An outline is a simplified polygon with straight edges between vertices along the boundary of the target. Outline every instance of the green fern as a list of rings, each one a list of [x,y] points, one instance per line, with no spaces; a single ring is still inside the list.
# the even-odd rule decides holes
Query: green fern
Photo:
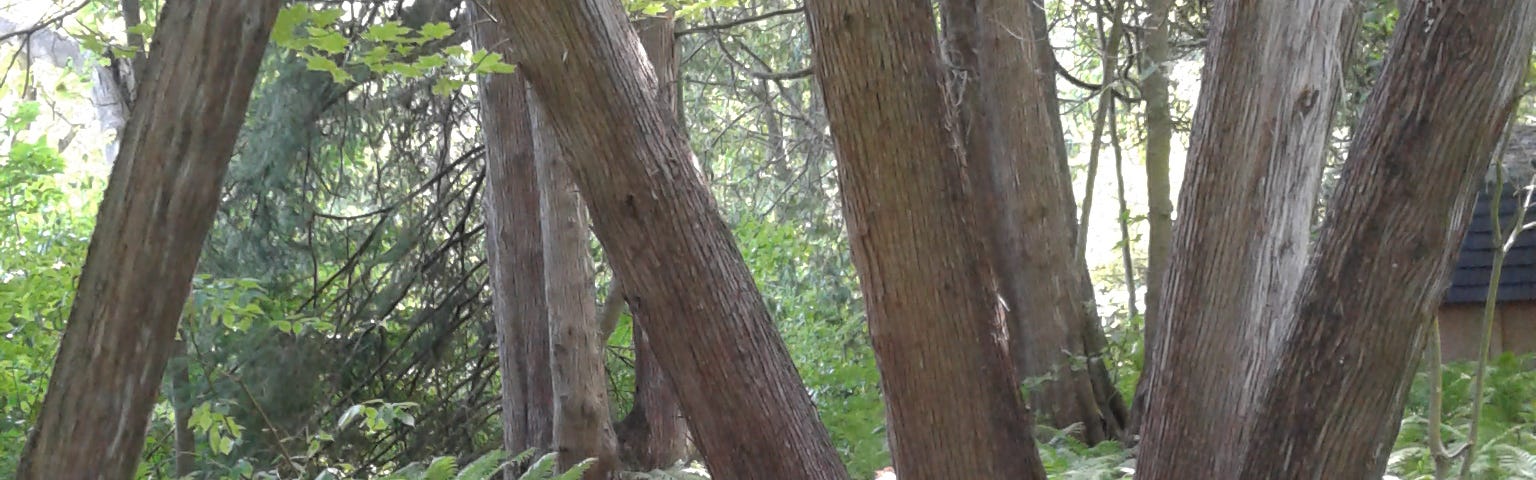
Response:
[[[1493,449],[1499,460],[1498,465],[1510,479],[1536,479],[1536,454],[1508,444],[1496,445]]]
[[[453,478],[458,469],[456,459],[451,456],[441,456],[434,459],[427,468],[422,480],[449,480]]]
[[[507,454],[504,450],[497,449],[486,453],[462,468],[455,480],[488,480],[499,470],[503,468]],[[519,454],[519,458],[533,455],[530,449],[524,454]]]

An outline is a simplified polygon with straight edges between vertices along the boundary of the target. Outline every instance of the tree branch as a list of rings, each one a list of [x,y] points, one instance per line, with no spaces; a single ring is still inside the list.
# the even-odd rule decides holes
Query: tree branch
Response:
[[[706,25],[687,29],[679,30],[675,33],[675,37],[682,37],[686,35],[697,33],[729,29],[738,26],[780,16],[803,13],[803,7],[796,7],[787,9],[777,10],[758,15],[718,24]]]

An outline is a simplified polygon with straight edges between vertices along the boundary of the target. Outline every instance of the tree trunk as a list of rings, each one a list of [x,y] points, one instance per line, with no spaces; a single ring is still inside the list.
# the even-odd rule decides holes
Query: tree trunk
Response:
[[[576,180],[592,212],[595,233],[613,257],[615,272],[628,287],[626,300],[655,349],[658,362],[673,381],[700,450],[714,476],[737,479],[841,479],[848,478],[750,274],[724,222],[690,162],[691,152],[667,110],[653,101],[657,81],[642,56],[637,37],[618,2],[602,0],[502,0],[493,11],[510,26],[518,47],[518,62],[549,113]]]
[[[528,103],[532,118],[533,146],[541,197],[541,223],[543,231],[546,300],[549,312],[550,354],[554,400],[554,444],[562,471],[590,458],[598,460],[582,477],[591,480],[608,478],[617,468],[616,445],[609,410],[604,344],[600,341],[588,224],[581,197],[571,176],[567,158],[555,137],[554,128],[536,95],[530,94]]]
[[[1173,136],[1168,73],[1172,61],[1168,32],[1168,20],[1173,0],[1148,0],[1148,16],[1144,25],[1144,58],[1142,69],[1148,72],[1140,87],[1145,104],[1145,165],[1148,195],[1148,265],[1146,278],[1145,315],[1143,322],[1143,346],[1158,344],[1160,340],[1162,321],[1158,315],[1162,299],[1169,256],[1173,223],[1172,219],[1173,209],[1170,176],[1171,141]],[[1145,385],[1145,376],[1138,382],[1129,429],[1134,436],[1145,413]]]
[[[1053,69],[1042,67],[1035,36],[1015,36],[1011,32],[1029,30],[1033,10],[1026,2],[983,0],[952,0],[944,3],[950,60],[962,73],[951,85],[951,92],[963,92],[959,122],[979,224],[986,226],[990,260],[1006,310],[1010,348],[1018,376],[1030,384],[1043,380],[1029,392],[1030,405],[1058,429],[1082,423],[1084,440],[1091,443],[1120,437],[1126,407],[1115,391],[1101,357],[1103,341],[1097,318],[1087,267],[1074,252],[1074,203],[1070,178],[1059,167],[1058,144],[1043,83],[1055,77]],[[1085,357],[1092,368],[1072,368]],[[1098,335],[1097,343],[1086,339]]]
[[[887,404],[891,450],[898,474],[908,479],[993,478],[1045,478],[1033,441],[1031,419],[1017,388],[993,307],[995,303],[981,246],[972,232],[963,166],[944,128],[946,110],[932,9],[924,2],[849,1],[819,0],[807,2],[815,60],[839,157],[839,176],[855,264],[858,268]]]
[[[1202,87],[1175,234],[1163,299],[1155,316],[1160,319],[1158,342],[1148,346],[1147,382],[1149,417],[1144,425],[1137,474],[1142,479],[1228,478],[1242,456],[1244,415],[1249,414],[1268,360],[1261,355],[1291,326],[1293,297],[1308,259],[1310,227],[1341,65],[1340,24],[1348,2],[1329,0],[1251,2],[1228,0],[1214,4]]]
[[[1295,299],[1297,319],[1280,344],[1270,384],[1253,416],[1252,438],[1240,478],[1380,478],[1387,465],[1388,449],[1398,430],[1400,409],[1390,409],[1410,383],[1417,346],[1446,287],[1446,270],[1465,231],[1478,183],[1516,102],[1536,28],[1536,7],[1519,0],[1414,1],[1398,22],[1383,72],[1368,101],[1318,241],[1319,251]]]
[[[97,223],[45,399],[23,452],[17,477],[21,479],[83,478],[132,478],[139,460],[147,425],[167,361],[174,349],[177,324],[186,299],[202,245],[218,207],[220,189],[280,1],[270,0],[232,0],[215,2],[171,0],[165,4],[153,44],[147,79],[141,84],[122,143],[122,149],[102,201]]]
[[[486,146],[486,185],[484,198],[486,217],[486,249],[490,266],[492,314],[498,334],[498,354],[502,377],[502,413],[504,449],[514,455],[530,448],[546,450],[553,446],[553,400],[550,376],[548,311],[545,296],[543,247],[539,213],[541,202],[538,188],[526,83],[521,73],[488,76],[480,79],[481,124]],[[487,49],[510,57],[512,50],[510,37],[501,24],[477,20],[491,17],[476,4],[472,9],[475,19],[471,37],[477,49]],[[507,469],[508,480],[515,478],[517,469]]]
[[[625,464],[643,471],[669,467],[686,458],[690,450],[688,431],[674,388],[656,360],[652,345],[640,328],[633,328],[632,340],[635,351],[635,394],[633,408],[615,428],[619,438],[621,455]],[[675,53],[674,19],[669,15],[642,18],[635,21],[634,26],[657,78],[656,104],[667,108],[676,118],[678,65]],[[623,295],[621,282],[616,281],[610,295]]]
[[[177,340],[175,349],[177,358],[171,359],[169,367],[169,392],[173,409],[174,459],[174,474],[176,478],[184,478],[192,474],[196,467],[196,448],[195,435],[190,425],[190,421],[194,410],[189,368],[185,342]]]

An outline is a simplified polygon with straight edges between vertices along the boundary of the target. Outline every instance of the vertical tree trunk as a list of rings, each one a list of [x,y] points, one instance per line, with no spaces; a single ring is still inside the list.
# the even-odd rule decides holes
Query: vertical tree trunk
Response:
[[[668,467],[687,457],[689,449],[688,430],[674,388],[656,360],[651,343],[641,328],[632,328],[635,352],[635,394],[633,410],[615,427],[619,438],[621,454],[625,463],[639,470],[649,470]],[[643,18],[635,21],[634,25],[642,45],[657,77],[656,104],[665,107],[676,118],[678,66],[675,50],[674,21],[670,14]],[[622,294],[622,290],[616,290],[610,294]],[[636,325],[647,322],[637,320]]]
[[[1162,300],[1169,256],[1173,224],[1172,218],[1173,210],[1170,176],[1171,141],[1173,136],[1168,73],[1172,61],[1168,30],[1168,20],[1173,0],[1148,0],[1148,14],[1144,26],[1142,70],[1148,72],[1141,85],[1141,91],[1145,104],[1145,165],[1149,205],[1148,258],[1143,334],[1144,356],[1147,347],[1161,342],[1162,321],[1158,314]],[[1145,412],[1145,380],[1147,375],[1138,380],[1129,429],[1133,436],[1137,433]]]
[[[604,346],[599,334],[588,224],[581,197],[571,176],[567,157],[555,137],[554,128],[536,95],[530,94],[528,103],[532,118],[533,146],[541,197],[541,223],[543,231],[546,300],[549,312],[550,354],[554,400],[554,444],[562,471],[590,458],[598,460],[582,477],[592,480],[608,478],[617,468],[616,442],[610,419]]]
[[[1149,213],[1148,260],[1145,330],[1148,345],[1156,341],[1158,321],[1155,316],[1160,304],[1164,281],[1161,273],[1166,271],[1170,249],[1173,209],[1170,178],[1170,161],[1173,126],[1171,114],[1168,71],[1172,62],[1168,33],[1168,19],[1173,0],[1149,0],[1149,12],[1144,29],[1144,55],[1143,70],[1148,72],[1140,87],[1145,103],[1145,165],[1147,180]]]
[[[169,390],[173,410],[174,456],[174,475],[178,478],[183,478],[192,474],[196,467],[196,446],[194,433],[190,426],[190,422],[194,407],[193,400],[185,342],[177,340],[175,349],[177,358],[173,358],[169,366]]]
[[[618,2],[602,0],[502,0],[493,11],[510,26],[518,47],[518,62],[549,113],[576,180],[592,212],[595,233],[612,255],[615,271],[627,287],[627,301],[654,348],[658,361],[673,381],[699,446],[713,476],[737,479],[841,479],[848,478],[748,270],[724,222],[690,162],[691,152],[666,109],[654,102],[655,78],[643,59],[637,37]]]
[[[132,478],[138,462],[147,425],[167,361],[175,347],[175,333],[197,263],[197,257],[218,207],[220,189],[280,1],[271,0],[214,1],[167,0],[150,53],[149,75],[143,79],[104,198],[45,399],[21,457],[18,479],[91,478]]]
[[[1336,0],[1278,1],[1225,1],[1213,5],[1210,39],[1189,159],[1162,304],[1154,315],[1160,319],[1158,342],[1149,346],[1148,417],[1144,426],[1137,475],[1144,479],[1228,478],[1243,454],[1243,416],[1249,413],[1268,361],[1261,354],[1290,327],[1293,295],[1298,288],[1309,250],[1310,227],[1341,65],[1340,23],[1348,2]]]
[[[958,117],[979,223],[985,226],[988,254],[1006,310],[1012,359],[1020,379],[1046,379],[1029,393],[1030,404],[1057,428],[1083,424],[1083,439],[1090,443],[1120,437],[1126,409],[1114,389],[1101,357],[1103,340],[1096,313],[1086,266],[1075,253],[1075,209],[1070,178],[1060,169],[1057,136],[1043,83],[1055,77],[1053,69],[1042,67],[1035,36],[1011,33],[1030,29],[1032,9],[1026,2],[987,0],[951,0],[943,3],[951,63],[957,65],[962,76],[951,84],[951,92],[964,92]],[[1073,368],[1085,358],[1091,368]]]
[[[1381,407],[1395,404],[1411,380],[1411,368],[1430,316],[1446,286],[1445,271],[1465,230],[1478,183],[1515,104],[1536,29],[1536,9],[1530,2],[1514,0],[1413,1],[1398,22],[1383,72],[1365,108],[1328,215],[1318,239],[1318,252],[1295,299],[1297,321],[1283,338],[1269,388],[1260,399],[1253,420],[1253,436],[1240,478],[1376,478],[1386,469],[1388,446],[1397,433],[1400,410]]]
[[[530,448],[551,449],[553,409],[548,318],[544,284],[544,265],[539,197],[526,83],[521,72],[507,75],[489,75],[480,79],[481,124],[486,146],[486,185],[484,198],[486,217],[486,249],[490,264],[492,313],[498,334],[498,352],[502,378],[502,411],[504,448],[514,455]],[[511,57],[511,39],[504,26],[489,20],[489,16],[477,3],[472,9],[475,20],[471,38],[477,48],[490,50]],[[509,480],[516,475],[515,469],[508,469]]]
[[[1033,443],[1031,419],[1016,386],[993,306],[996,302],[970,217],[964,170],[943,126],[946,110],[932,8],[925,2],[850,1],[818,0],[807,2],[817,74],[824,92],[839,157],[839,176],[855,263],[858,268],[886,399],[892,455],[899,475],[911,479],[990,478],[1045,478]]]

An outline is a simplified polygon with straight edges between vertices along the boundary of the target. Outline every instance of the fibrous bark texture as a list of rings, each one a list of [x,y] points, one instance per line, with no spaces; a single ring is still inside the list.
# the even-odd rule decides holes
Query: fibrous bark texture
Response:
[[[1518,0],[1414,0],[1400,17],[1382,74],[1367,103],[1317,244],[1318,250],[1295,298],[1296,322],[1281,340],[1274,372],[1253,416],[1252,441],[1242,468],[1235,477],[1260,479],[1379,478],[1386,468],[1389,449],[1397,433],[1403,393],[1409,385],[1419,343],[1446,287],[1446,270],[1466,228],[1479,179],[1515,105],[1536,29],[1536,5]]]
[[[590,233],[581,197],[571,176],[567,158],[555,137],[553,126],[536,95],[530,94],[528,103],[532,121],[534,154],[540,187],[545,275],[545,294],[549,315],[551,378],[554,396],[554,446],[562,469],[568,469],[589,458],[597,460],[582,477],[589,480],[608,478],[617,468],[616,442],[610,420],[604,345],[600,338],[596,308],[592,260],[590,254]]]
[[[1162,301],[1154,316],[1160,320],[1155,344],[1148,344],[1148,416],[1143,428],[1137,476],[1146,479],[1226,478],[1242,455],[1244,430],[1240,427],[1259,389],[1267,361],[1262,354],[1290,327],[1293,297],[1307,261],[1310,228],[1341,66],[1340,25],[1348,0],[1256,1],[1216,1],[1211,14],[1210,40],[1188,162]]]
[[[642,471],[670,467],[688,456],[690,448],[688,430],[674,388],[657,361],[652,345],[641,328],[632,328],[635,357],[635,395],[632,409],[615,428],[620,442],[621,458],[625,464]],[[656,103],[676,118],[678,65],[676,54],[675,23],[670,14],[636,19],[634,26],[657,77]],[[623,295],[621,282],[616,281],[610,295]],[[642,320],[633,322],[637,325],[648,323]]]
[[[815,0],[807,2],[818,79],[823,89],[838,155],[841,191],[887,405],[891,449],[897,473],[907,479],[998,478],[1020,479],[1045,478],[1033,443],[1031,420],[1016,386],[994,310],[995,301],[971,217],[961,159],[944,127],[946,109],[932,8],[925,2]]]
[[[545,298],[540,201],[533,148],[531,119],[527,101],[527,86],[521,73],[487,76],[480,79],[480,118],[486,149],[486,185],[484,198],[486,217],[486,248],[490,270],[492,314],[498,334],[498,354],[502,377],[502,415],[504,448],[513,455],[531,448],[545,450],[552,447],[553,402],[550,379],[548,310]],[[471,37],[476,47],[511,56],[510,38],[503,25],[491,21],[478,5],[472,6],[476,20]],[[507,469],[508,478],[515,478],[517,469]]]
[[[843,479],[847,477],[748,270],[718,210],[690,163],[690,150],[665,108],[653,102],[657,82],[619,3],[605,0],[505,0],[495,3],[497,16],[511,27],[517,48],[517,60],[549,115],[592,215],[594,232],[613,258],[615,272],[627,286],[627,301],[654,348],[658,361],[673,381],[703,457],[715,477],[738,479]]]
[[[167,362],[175,347],[175,334],[203,243],[218,207],[220,189],[280,2],[273,0],[167,1],[161,14],[144,82],[140,85],[104,197],[48,391],[21,458],[18,479],[95,478],[132,478],[139,460],[147,425]]]
[[[1101,356],[1104,341],[1098,323],[1087,267],[1074,252],[1075,210],[1070,180],[1058,167],[1058,144],[1043,83],[1055,74],[1041,65],[1036,36],[1015,34],[1030,30],[1032,9],[1028,3],[1008,0],[948,0],[944,8],[951,59],[959,73],[951,80],[950,91],[962,94],[957,126],[961,133],[978,222],[986,233],[987,254],[1005,309],[1010,348],[1017,375],[1028,384],[1038,384],[1029,391],[1029,404],[1058,429],[1081,423],[1084,440],[1093,443],[1119,437],[1125,420],[1125,406],[1114,389]],[[1092,368],[1073,368],[1085,360]]]

